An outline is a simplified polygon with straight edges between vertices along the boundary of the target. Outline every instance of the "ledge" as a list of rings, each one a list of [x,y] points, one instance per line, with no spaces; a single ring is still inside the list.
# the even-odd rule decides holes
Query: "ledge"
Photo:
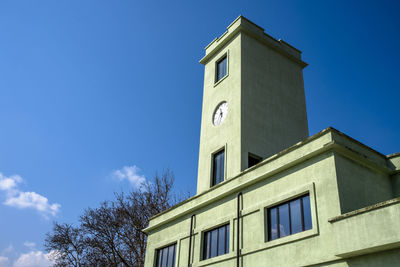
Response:
[[[398,153],[394,153],[387,155],[387,158],[390,158],[388,159],[396,157],[400,157],[400,152],[396,152]]]
[[[400,197],[398,197],[393,199],[382,202],[363,208],[350,212],[346,213],[336,217],[334,217],[328,220],[330,223],[334,223],[338,221],[342,220],[368,212],[379,209],[385,207],[395,204],[400,203]]]
[[[390,174],[394,172],[386,164],[386,156],[381,154],[333,128],[330,127],[298,143],[287,149],[268,158],[254,166],[245,170],[236,176],[232,177],[217,185],[174,206],[167,210],[151,217],[149,226],[143,232],[148,233],[164,224],[191,213],[211,203],[235,193],[249,186],[286,170],[324,153],[333,151],[353,160],[366,167],[384,173]],[[347,144],[338,143],[335,136],[342,136],[341,142],[350,142]],[[352,148],[345,146],[351,144]],[[296,150],[297,153],[290,153]],[[363,153],[368,153],[369,156]]]
[[[334,255],[338,257],[345,258],[363,255],[396,248],[400,247],[400,233],[398,229],[400,229],[400,198],[395,198],[351,212],[330,219],[334,248]]]

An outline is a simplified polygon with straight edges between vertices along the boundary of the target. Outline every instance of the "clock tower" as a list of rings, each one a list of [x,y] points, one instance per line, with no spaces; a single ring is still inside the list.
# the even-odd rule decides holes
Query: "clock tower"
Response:
[[[281,40],[277,40],[266,34],[262,28],[254,24],[240,15],[227,29],[223,35],[213,41],[205,48],[206,54],[200,61],[205,67],[199,158],[197,193],[201,193],[216,185],[234,177],[244,170],[308,137],[308,128],[302,70],[307,64],[302,61],[300,51]]]

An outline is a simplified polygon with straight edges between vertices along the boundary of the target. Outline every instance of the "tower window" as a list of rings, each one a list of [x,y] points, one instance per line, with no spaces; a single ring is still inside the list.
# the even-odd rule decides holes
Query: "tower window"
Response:
[[[268,239],[269,241],[273,240],[300,232],[308,230],[312,228],[310,201],[309,194],[305,195],[268,209]]]
[[[227,57],[226,53],[223,57],[216,62],[216,77],[215,82],[217,82],[227,75]]]
[[[214,257],[225,254],[229,252],[229,224],[222,226],[204,233],[203,250],[203,259],[206,259]]]
[[[225,154],[225,150],[222,150],[214,154],[213,155],[213,165],[212,182],[212,186],[213,186],[220,183],[224,180],[224,166]]]
[[[175,265],[175,258],[176,244],[174,244],[157,250],[157,262],[156,266],[159,267],[174,267]]]
[[[262,158],[253,154],[249,153],[248,156],[248,168],[249,168],[257,164],[262,161]]]

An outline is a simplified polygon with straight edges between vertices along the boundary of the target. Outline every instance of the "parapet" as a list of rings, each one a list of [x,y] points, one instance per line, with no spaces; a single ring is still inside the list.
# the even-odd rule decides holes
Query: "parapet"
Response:
[[[214,39],[210,44],[205,47],[206,54],[200,61],[201,64],[206,64],[211,57],[240,32],[243,32],[271,48],[279,52],[285,56],[291,59],[303,67],[307,66],[307,64],[301,60],[301,51],[292,46],[286,42],[280,39],[276,39],[265,33],[263,28],[257,25],[241,15],[236,19],[227,27],[227,31],[219,37]]]

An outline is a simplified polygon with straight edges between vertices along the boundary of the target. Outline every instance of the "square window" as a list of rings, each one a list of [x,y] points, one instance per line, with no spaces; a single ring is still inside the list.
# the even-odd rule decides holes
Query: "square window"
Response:
[[[214,154],[213,155],[213,163],[212,182],[212,186],[213,186],[220,183],[224,180],[224,167],[225,155],[225,151],[224,149]]]
[[[159,249],[157,249],[157,254],[156,267],[174,267],[175,265],[175,258],[176,244],[175,244]]]
[[[269,241],[311,229],[312,227],[310,200],[309,194],[302,196],[297,198],[278,205],[270,208],[269,207],[267,213],[268,215],[268,239]]]
[[[223,57],[216,62],[216,75],[215,82],[217,82],[221,80],[221,79],[227,75],[227,57],[226,53]]]
[[[229,224],[225,225],[206,232],[204,232],[203,240],[203,255],[202,260],[207,259],[221,255],[226,254],[229,252]]]

